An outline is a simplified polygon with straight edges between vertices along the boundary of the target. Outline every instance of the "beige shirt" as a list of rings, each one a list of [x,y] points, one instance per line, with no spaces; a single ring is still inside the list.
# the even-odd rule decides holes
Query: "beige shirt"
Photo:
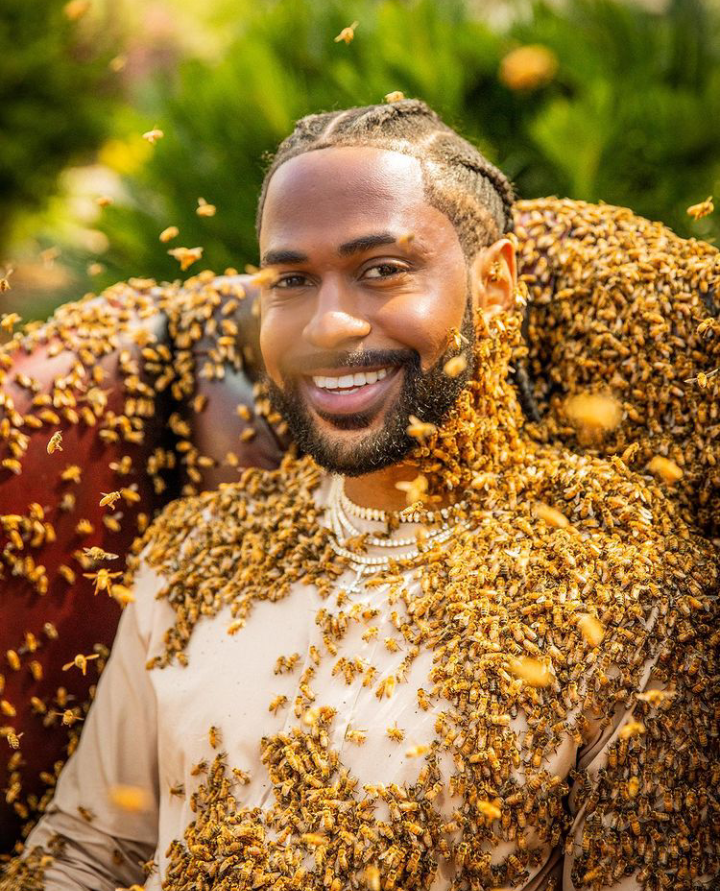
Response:
[[[147,881],[146,891],[159,891],[166,867],[168,847],[195,817],[188,800],[203,778],[191,774],[194,765],[217,754],[209,745],[209,726],[218,727],[229,764],[250,774],[250,783],[234,789],[241,806],[264,808],[274,791],[260,758],[260,739],[301,724],[292,709],[303,670],[311,664],[311,644],[324,654],[311,683],[318,704],[337,708],[330,744],[362,785],[415,783],[424,758],[407,756],[409,747],[431,743],[439,706],[425,711],[418,706],[417,688],[427,688],[432,651],[421,651],[390,698],[375,695],[379,681],[398,670],[408,646],[393,623],[392,612],[404,616],[405,603],[388,599],[388,585],[352,592],[342,609],[356,614],[334,657],[327,653],[316,618],[319,609],[339,611],[331,596],[323,601],[312,586],[297,585],[284,600],[255,602],[246,626],[232,636],[227,630],[232,620],[228,610],[199,621],[186,651],[189,665],[146,670],[147,660],[163,650],[163,635],[176,616],[166,599],[154,599],[165,583],[143,560],[134,585],[135,601],[125,609],[110,659],[102,677],[78,747],[62,773],[49,811],[28,838],[27,849],[46,844],[55,832],[70,839],[62,855],[46,873],[46,887],[55,891],[106,891],[144,881],[140,863],[154,858],[158,866]],[[596,769],[604,764],[605,750],[627,717],[621,710],[611,725],[579,748],[570,735],[544,766],[564,779],[575,765]],[[521,887],[525,891],[556,887],[571,891],[571,858],[548,848],[544,862]],[[125,811],[112,802],[108,791],[118,784],[142,787],[150,792],[150,808],[144,812]],[[343,655],[376,667],[375,682],[364,687],[361,672],[348,683],[341,670],[333,676],[333,668]],[[433,891],[449,887],[455,864],[440,857]],[[461,802],[444,789],[433,802],[446,819]],[[292,672],[274,673],[278,658],[301,654]],[[491,850],[494,863],[512,854],[513,845],[506,843]],[[393,741],[385,731],[395,725],[404,731],[404,741]],[[346,735],[354,729],[367,732],[363,745]],[[288,704],[271,712],[270,702],[280,694]],[[337,582],[336,592],[355,577],[350,571]],[[416,527],[405,524],[396,535],[411,536]],[[640,887],[631,878],[614,887],[625,889]],[[380,528],[379,524],[357,520],[356,524],[370,530]],[[327,497],[327,479],[315,496],[321,501]],[[451,763],[442,764],[443,780],[449,778]],[[80,814],[79,807],[91,812],[91,822]],[[583,815],[578,812],[574,828],[579,831]],[[182,785],[185,794],[172,794],[171,789]],[[513,729],[522,730],[522,718],[518,717]]]

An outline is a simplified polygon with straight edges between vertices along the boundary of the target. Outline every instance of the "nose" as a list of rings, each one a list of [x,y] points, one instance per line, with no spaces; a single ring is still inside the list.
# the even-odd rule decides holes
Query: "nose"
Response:
[[[367,319],[363,318],[352,304],[350,297],[343,289],[329,282],[323,284],[318,293],[315,311],[303,331],[303,337],[313,346],[320,349],[336,349],[351,340],[358,340],[368,335],[372,329]]]

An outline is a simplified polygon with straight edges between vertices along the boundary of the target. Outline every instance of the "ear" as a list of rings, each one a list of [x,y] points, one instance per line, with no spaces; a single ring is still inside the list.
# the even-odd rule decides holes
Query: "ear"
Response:
[[[507,310],[513,306],[517,287],[516,255],[514,243],[509,238],[503,237],[479,252],[471,262],[470,271],[471,294],[475,308],[488,317]]]

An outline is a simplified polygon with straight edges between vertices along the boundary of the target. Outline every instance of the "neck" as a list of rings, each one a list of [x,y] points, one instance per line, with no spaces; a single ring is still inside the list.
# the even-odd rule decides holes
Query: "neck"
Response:
[[[409,482],[415,479],[422,470],[417,463],[407,461],[399,463],[372,473],[356,477],[345,477],[345,493],[354,503],[362,507],[379,509],[390,512],[400,511],[409,506],[406,493],[397,487],[398,483]],[[437,508],[447,506],[451,501],[446,495],[436,497],[428,507]]]

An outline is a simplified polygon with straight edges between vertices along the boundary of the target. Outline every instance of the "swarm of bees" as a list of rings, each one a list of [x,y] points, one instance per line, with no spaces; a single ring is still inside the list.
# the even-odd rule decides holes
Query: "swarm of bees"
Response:
[[[464,391],[447,424],[431,430],[415,417],[408,420],[418,434],[412,454],[425,497],[463,492],[468,531],[434,548],[417,564],[395,568],[420,572],[421,595],[407,603],[397,582],[414,646],[436,650],[428,685],[417,704],[443,712],[433,744],[410,745],[405,754],[419,764],[419,782],[406,791],[388,785],[367,794],[384,798],[392,817],[380,828],[327,736],[332,718],[301,694],[299,703],[273,698],[272,710],[294,706],[315,719],[263,741],[262,759],[278,798],[262,815],[242,810],[225,754],[205,765],[192,824],[170,847],[167,891],[195,889],[199,874],[211,884],[231,856],[242,887],[281,877],[299,889],[323,886],[339,891],[361,875],[370,887],[427,887],[439,853],[477,883],[512,886],[537,855],[520,841],[528,830],[558,846],[570,826],[564,802],[568,784],[544,770],[545,759],[570,737],[580,747],[587,731],[584,714],[602,715],[616,704],[634,702],[633,719],[622,727],[601,777],[577,776],[577,805],[588,812],[573,880],[600,883],[633,869],[659,888],[669,869],[682,890],[716,867],[720,853],[711,822],[714,790],[720,781],[715,683],[717,637],[713,623],[716,553],[705,539],[719,514],[717,367],[720,363],[720,325],[707,324],[720,267],[716,251],[617,208],[541,198],[515,208],[520,276],[529,291],[526,345],[512,316],[501,329],[489,320],[473,346],[481,376]],[[242,633],[256,600],[282,597],[301,579],[329,595],[345,560],[334,553],[313,493],[321,479],[310,459],[290,455],[277,480],[253,469],[222,490],[196,495],[202,465],[186,419],[176,416],[170,425],[182,448],[154,453],[147,470],[162,491],[164,471],[178,464],[188,471],[187,498],[170,504],[154,523],[146,516],[133,552],[150,543],[149,560],[160,573],[180,557],[181,542],[193,538],[186,577],[207,580],[206,590],[228,591],[228,567],[219,560],[220,529],[203,516],[222,517],[223,532],[241,535],[253,560],[232,568],[233,601],[220,594],[199,609],[197,586],[174,574],[173,587],[163,593],[177,615],[155,667],[182,661],[197,620],[231,606],[231,633]],[[42,426],[91,423],[86,407],[110,441],[136,441],[157,395],[167,390],[191,406],[199,374],[221,379],[224,365],[237,365],[234,337],[209,321],[221,298],[204,272],[186,292],[163,290],[144,280],[117,289],[125,304],[149,315],[163,306],[170,316],[174,353],[153,341],[138,344],[154,386],[137,389],[138,364],[129,354],[120,362],[131,400],[125,416],[106,413],[97,358],[124,323],[118,313],[64,307],[47,330],[78,352],[94,397],[71,405],[67,393],[84,378],[55,382],[51,395],[22,417],[5,396],[2,435],[10,460],[21,468],[26,445],[20,428],[29,416]],[[9,542],[2,560],[40,593],[49,581],[23,562],[34,535],[37,548],[53,534],[39,507],[1,518]],[[449,785],[464,801],[451,820],[442,820],[432,805],[441,787],[436,758],[445,751],[457,767]],[[34,887],[48,852],[12,862],[0,887]],[[40,720],[53,717],[69,728],[82,720],[82,708],[37,700],[30,704]],[[509,367],[522,371],[541,421],[524,421]],[[130,592],[130,574],[86,571],[96,590]],[[214,338],[215,350],[206,369],[188,362],[189,349],[202,337]],[[5,653],[6,671],[32,670],[27,640]],[[500,840],[516,842],[514,853],[490,867],[486,850]],[[360,745],[373,733],[401,732],[384,727],[347,730],[346,739]],[[31,813],[21,796],[21,766],[12,763],[13,803]],[[664,643],[645,690],[640,685],[643,667]],[[115,557],[96,545],[79,552],[89,561]],[[81,468],[71,465],[62,484],[71,489],[81,481]],[[302,832],[286,822],[287,809],[305,814]],[[331,646],[345,631],[328,620],[325,631]],[[244,827],[241,837],[224,830],[228,813]],[[571,417],[568,398],[591,395]],[[68,683],[84,669],[76,660],[68,664]],[[270,414],[260,389],[254,414]],[[518,734],[514,721],[523,714],[529,729]],[[643,350],[626,353],[641,337]],[[130,469],[118,460],[118,477]],[[593,425],[600,435],[582,438]]]

